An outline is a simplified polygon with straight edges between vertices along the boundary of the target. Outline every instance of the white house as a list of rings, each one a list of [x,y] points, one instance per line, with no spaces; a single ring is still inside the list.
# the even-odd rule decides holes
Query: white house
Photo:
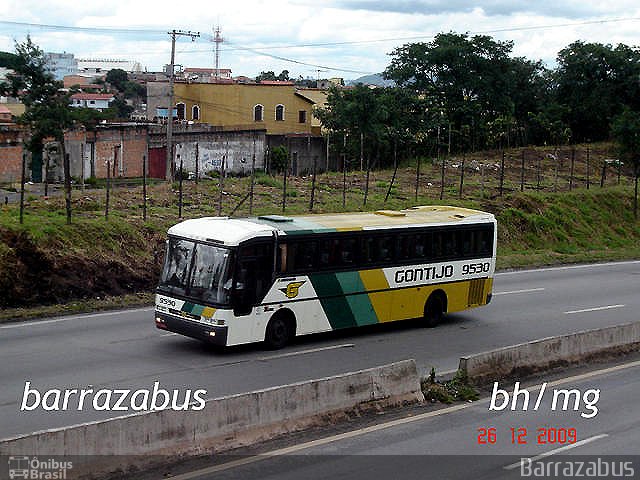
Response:
[[[71,96],[71,107],[84,107],[99,110],[101,111],[108,108],[110,103],[115,100],[115,96],[112,94],[106,93],[77,93]]]

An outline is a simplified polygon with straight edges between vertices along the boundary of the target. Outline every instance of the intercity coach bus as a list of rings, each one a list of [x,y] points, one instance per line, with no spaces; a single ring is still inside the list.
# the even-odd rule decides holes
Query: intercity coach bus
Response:
[[[491,300],[496,251],[496,220],[492,214],[470,209],[446,206],[418,206],[399,211],[383,210],[369,213],[317,214],[302,216],[267,215],[249,218],[208,217],[183,221],[169,229],[165,261],[156,296],[156,327],[224,346],[261,342],[274,349],[284,347],[294,336],[405,319],[422,318],[425,326],[436,326],[445,314],[487,304]]]

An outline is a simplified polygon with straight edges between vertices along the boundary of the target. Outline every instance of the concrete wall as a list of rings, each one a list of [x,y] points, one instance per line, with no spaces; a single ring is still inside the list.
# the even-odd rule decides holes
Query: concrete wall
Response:
[[[0,441],[0,455],[37,455],[40,459],[50,455],[73,455],[74,465],[72,475],[105,473],[120,468],[139,467],[153,461],[153,455],[178,456],[218,452],[268,439],[313,425],[327,422],[326,414],[346,411],[364,405],[389,405],[423,400],[414,359],[365,370],[242,394],[208,400],[203,410],[186,412],[169,410],[150,412],[41,432]]]
[[[196,169],[196,158],[198,162],[198,173],[201,177],[208,172],[221,170],[222,161],[226,158],[225,169],[226,173],[243,174],[251,174],[252,162],[255,155],[255,169],[259,171],[264,169],[265,157],[265,132],[261,131],[222,132],[188,136],[176,135],[175,154],[176,167],[180,165],[180,158],[183,162],[183,169],[195,173]]]
[[[546,338],[530,342],[472,355],[461,358],[459,368],[475,381],[486,381],[529,371],[537,371],[559,365],[577,362],[594,355],[630,349],[640,344],[640,322],[632,323],[586,331],[560,336]]]

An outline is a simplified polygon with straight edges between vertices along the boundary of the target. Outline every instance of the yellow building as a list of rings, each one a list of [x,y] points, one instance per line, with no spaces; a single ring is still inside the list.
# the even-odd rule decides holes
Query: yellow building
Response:
[[[259,84],[216,83],[175,83],[174,96],[178,119],[224,127],[239,126],[265,130],[268,135],[300,134],[319,134],[319,125],[313,125],[312,117],[314,101],[298,92],[292,83],[267,82]]]

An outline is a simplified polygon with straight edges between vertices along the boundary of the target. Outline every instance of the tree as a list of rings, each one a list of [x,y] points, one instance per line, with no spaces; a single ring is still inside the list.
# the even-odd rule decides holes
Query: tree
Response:
[[[19,123],[26,125],[30,128],[31,137],[27,142],[27,149],[35,154],[42,151],[44,142],[51,137],[59,143],[62,149],[61,158],[66,159],[64,147],[64,130],[72,125],[73,119],[70,105],[69,94],[62,90],[62,82],[56,81],[52,75],[46,71],[43,51],[28,38],[24,43],[16,42],[15,46],[17,59],[14,68],[15,73],[7,75],[8,83],[0,85],[0,92],[19,98],[25,106],[25,113],[18,118]],[[70,188],[67,189],[67,223],[71,222],[70,195]],[[68,164],[65,160],[65,183],[69,186],[70,174]]]
[[[351,89],[342,89],[332,86],[327,97],[326,108],[315,110],[323,125],[334,132],[342,132],[349,135],[350,148],[353,153],[358,152],[363,156],[367,153],[375,153],[377,157],[380,153],[380,142],[386,128],[386,122],[388,118],[387,108],[381,100],[382,89],[371,89],[360,83]],[[365,145],[367,152],[359,150],[361,143]]]
[[[460,136],[464,126],[472,140],[472,146],[488,146],[488,125],[499,118],[513,119],[516,125],[526,122],[528,111],[536,108],[531,105],[533,99],[543,96],[535,90],[541,87],[542,65],[519,58],[510,58],[513,42],[501,42],[484,35],[469,36],[465,34],[440,33],[429,43],[409,43],[392,51],[392,61],[385,71],[384,76],[425,99],[432,109],[453,134]]]
[[[634,175],[634,218],[638,219],[638,180],[640,173],[640,112],[625,108],[623,112],[614,119],[612,126],[612,133],[618,145],[621,158],[630,162],[632,166]]]
[[[16,55],[14,73],[7,76],[8,82],[0,86],[3,93],[11,96],[18,97],[25,106],[25,113],[18,118],[19,123],[30,126],[31,136],[27,144],[28,150],[34,153],[42,151],[43,142],[47,137],[52,137],[57,141],[64,143],[63,130],[72,125],[72,117],[69,105],[69,94],[62,91],[62,82],[56,81],[52,75],[46,71],[44,55],[28,36],[25,43],[15,43]]]
[[[613,118],[622,112],[625,105],[635,110],[640,110],[640,49],[621,44],[614,48],[610,45],[577,41],[560,51],[557,58],[558,66],[555,77],[557,85],[557,102],[567,107],[566,120],[578,141],[591,140],[602,140],[608,138]]]
[[[121,69],[110,69],[107,73],[105,78],[106,82],[110,84],[119,92],[124,92],[125,89],[128,82],[128,76],[127,72]]]
[[[289,74],[289,70],[283,70],[277,77],[273,71],[261,72],[254,80],[259,83],[264,80],[269,81],[290,81]]]
[[[510,84],[515,73],[514,62],[509,55],[513,47],[513,42],[499,42],[485,35],[477,35],[470,38],[467,34],[447,33],[440,33],[430,43],[409,43],[392,51],[392,61],[384,73],[385,77],[394,80],[399,86],[413,90],[427,101],[429,109],[438,117],[443,116],[443,124],[447,125],[454,133],[461,131],[464,124],[470,126],[471,135],[480,139],[482,144],[486,144],[486,128],[488,123],[500,116],[514,116],[514,103],[510,96]]]

